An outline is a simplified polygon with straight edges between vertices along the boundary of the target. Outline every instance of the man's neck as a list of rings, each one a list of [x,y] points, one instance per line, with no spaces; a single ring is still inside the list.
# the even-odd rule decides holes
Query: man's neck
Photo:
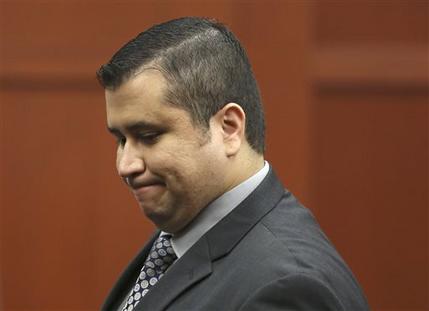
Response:
[[[255,174],[263,168],[265,163],[263,155],[257,154],[253,151],[246,154],[237,157],[233,159],[231,165],[226,177],[228,181],[227,183],[227,189],[223,192],[226,192],[230,190]]]

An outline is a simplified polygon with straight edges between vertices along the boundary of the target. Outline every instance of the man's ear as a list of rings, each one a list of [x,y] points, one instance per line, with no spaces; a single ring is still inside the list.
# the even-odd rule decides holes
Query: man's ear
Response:
[[[223,142],[225,147],[226,155],[229,157],[236,155],[240,149],[241,146],[245,140],[245,124],[246,118],[244,110],[236,103],[229,103],[222,108],[222,109],[218,111],[214,117],[220,128],[222,132]]]

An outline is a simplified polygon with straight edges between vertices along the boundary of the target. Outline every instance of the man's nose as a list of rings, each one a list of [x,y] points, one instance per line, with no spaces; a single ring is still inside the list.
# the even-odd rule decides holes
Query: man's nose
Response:
[[[136,174],[143,173],[145,169],[145,164],[142,156],[137,148],[131,144],[126,143],[122,149],[118,150],[117,161],[117,168],[119,175],[123,178],[129,177]]]

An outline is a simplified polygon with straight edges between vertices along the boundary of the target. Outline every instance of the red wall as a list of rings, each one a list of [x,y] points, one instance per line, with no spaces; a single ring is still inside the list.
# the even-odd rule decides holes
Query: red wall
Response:
[[[151,233],[153,226],[141,215],[132,198],[116,176],[114,165],[114,143],[106,132],[103,92],[94,78],[94,72],[127,40],[154,23],[185,15],[198,15],[215,17],[229,25],[248,50],[262,92],[267,118],[267,158],[277,171],[286,185],[316,214],[321,225],[350,265],[365,290],[373,310],[428,310],[428,172],[428,2],[415,0],[362,1],[178,1],[10,1],[0,0],[0,310],[96,310],[120,271]]]

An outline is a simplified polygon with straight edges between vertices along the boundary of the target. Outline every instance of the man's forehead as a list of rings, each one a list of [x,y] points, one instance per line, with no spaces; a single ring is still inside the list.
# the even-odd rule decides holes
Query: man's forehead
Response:
[[[129,130],[146,130],[155,129],[161,127],[168,127],[179,122],[183,124],[186,123],[192,125],[192,119],[189,112],[180,107],[167,103],[163,100],[156,103],[148,98],[142,98],[137,95],[135,96],[131,96],[115,97],[114,94],[112,98],[106,98],[107,125],[108,129],[117,129],[122,131]]]
[[[123,100],[146,95],[150,94],[159,97],[164,94],[166,87],[166,81],[160,70],[150,69],[145,70],[133,75],[129,78],[124,81],[120,86],[114,89],[106,89],[105,92],[106,99],[118,98]]]

